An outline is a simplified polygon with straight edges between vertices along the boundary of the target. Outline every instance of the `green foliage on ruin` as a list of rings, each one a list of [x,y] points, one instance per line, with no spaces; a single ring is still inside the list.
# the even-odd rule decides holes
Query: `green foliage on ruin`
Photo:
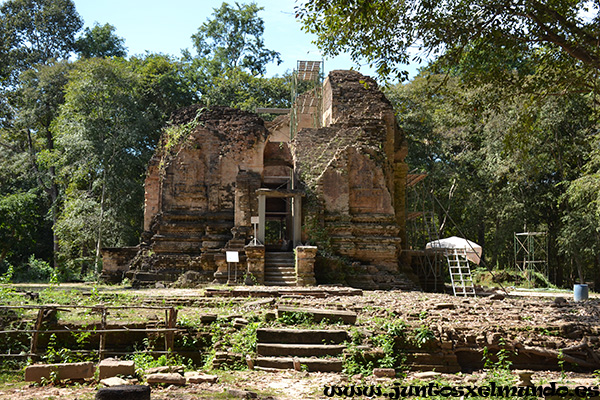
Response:
[[[371,375],[374,368],[391,368],[401,373],[407,369],[406,362],[406,355],[402,346],[407,338],[408,332],[408,327],[405,321],[401,319],[374,318],[371,322],[371,325],[374,335],[367,339],[362,333],[355,328],[350,329],[351,342],[347,344],[347,350],[344,356],[343,364],[345,373],[351,376],[356,374]],[[360,346],[366,343],[376,351],[368,350]]]

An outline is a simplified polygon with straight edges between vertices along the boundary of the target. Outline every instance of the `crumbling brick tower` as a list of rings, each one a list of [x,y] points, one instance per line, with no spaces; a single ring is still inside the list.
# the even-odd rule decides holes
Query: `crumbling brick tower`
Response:
[[[338,271],[350,285],[369,289],[413,286],[412,274],[411,270],[399,265],[399,257],[405,236],[405,191],[407,166],[404,162],[408,147],[403,133],[397,126],[393,108],[372,79],[353,71],[332,71],[325,80],[323,87],[322,128],[300,128],[292,144],[296,174],[306,188],[308,205],[305,209],[304,223],[306,239],[321,242],[324,255],[328,252],[348,260],[352,266],[344,271]],[[332,260],[320,259],[317,265],[317,275],[335,277],[331,270],[335,264]]]
[[[281,252],[290,254],[293,269],[294,248],[300,244],[318,245],[318,255],[315,267],[317,282],[343,282],[365,289],[407,287],[414,285],[399,262],[405,232],[404,195],[407,167],[404,161],[407,150],[405,138],[396,123],[393,108],[372,79],[352,71],[332,71],[324,81],[318,107],[296,107],[292,116],[286,115],[267,123],[254,114],[225,107],[201,108],[197,106],[180,111],[163,134],[160,144],[148,168],[146,183],[144,234],[136,256],[131,260],[132,249],[110,249],[104,253],[105,275],[117,275],[124,270],[133,282],[173,281],[189,270],[202,281],[222,280],[227,268],[224,250],[237,250],[240,255],[240,270],[252,272],[258,283],[264,283],[268,259]],[[296,277],[287,283],[302,285],[314,283],[311,249],[300,246],[296,254]],[[258,233],[259,245],[252,244],[252,217],[260,219]],[[269,243],[273,236],[280,241]]]

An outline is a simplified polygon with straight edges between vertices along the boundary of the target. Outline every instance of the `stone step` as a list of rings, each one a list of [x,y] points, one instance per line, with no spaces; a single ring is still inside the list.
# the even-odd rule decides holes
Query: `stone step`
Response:
[[[341,354],[346,347],[343,345],[328,345],[306,344],[288,344],[266,343],[257,343],[257,354],[260,356],[287,356],[310,357],[336,356]]]
[[[296,278],[286,278],[288,279],[283,278],[281,279],[275,279],[265,280],[264,285],[267,286],[281,286],[285,287],[296,286]]]
[[[265,264],[265,270],[284,270],[295,271],[295,265],[293,264]]]
[[[291,271],[295,271],[295,265],[289,265],[279,264],[275,265],[269,264],[270,265],[265,264],[265,270],[280,270]]]
[[[295,260],[293,259],[265,259],[265,265],[295,265]]]
[[[257,331],[257,343],[295,344],[339,344],[350,339],[347,330],[327,330],[321,329],[317,330],[305,329],[291,329],[283,328],[279,329],[259,328]]]
[[[279,262],[292,263],[292,265],[295,261],[295,257],[293,253],[267,253],[269,252],[265,253],[265,263]]]
[[[337,359],[304,358],[296,358],[302,368],[306,368],[310,372],[342,372],[343,369],[341,360]],[[257,357],[255,365],[262,368],[285,369],[294,369],[294,358],[288,357]]]
[[[273,267],[278,268],[276,267],[282,268],[280,267],[286,268],[290,268],[295,269],[295,265],[294,261],[289,262],[276,260],[277,261],[265,261],[265,268]]]
[[[265,282],[280,282],[278,281],[290,283],[293,282],[295,283],[297,281],[295,276],[289,275],[266,275],[265,278]]]
[[[269,251],[265,252],[265,258],[294,258],[294,252],[272,252]]]
[[[271,276],[290,276],[295,278],[296,274],[295,270],[279,269],[271,269],[269,270],[265,270],[264,275],[266,276],[264,277]]]
[[[280,306],[277,310],[278,319],[287,314],[298,313],[302,313],[311,315],[314,321],[318,323],[326,319],[332,322],[332,323],[341,322],[345,324],[353,325],[356,323],[357,315],[355,312],[340,310],[334,310],[320,309],[308,308],[288,307]]]

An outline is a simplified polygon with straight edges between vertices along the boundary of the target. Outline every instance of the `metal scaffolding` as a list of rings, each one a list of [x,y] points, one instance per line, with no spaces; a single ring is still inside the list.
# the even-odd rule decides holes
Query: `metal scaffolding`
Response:
[[[549,276],[548,263],[548,247],[547,232],[523,232],[514,234],[514,247],[515,265],[517,269],[524,273],[527,280],[531,284],[533,272],[541,273],[547,280]]]
[[[407,178],[407,240],[411,247],[409,251],[413,260],[412,264],[423,288],[430,291],[442,291],[444,287],[443,264],[443,253],[435,249],[426,249],[426,244],[435,240],[439,240],[438,222],[435,210],[435,205],[431,198],[433,196],[427,189],[425,183],[426,173],[408,173]]]
[[[317,128],[321,127],[322,108],[322,87],[324,72],[323,61],[297,61],[297,67],[293,73],[291,94],[292,106],[290,114],[290,138],[293,139],[298,131],[298,122],[299,114],[306,114],[311,113],[313,118],[313,127]]]

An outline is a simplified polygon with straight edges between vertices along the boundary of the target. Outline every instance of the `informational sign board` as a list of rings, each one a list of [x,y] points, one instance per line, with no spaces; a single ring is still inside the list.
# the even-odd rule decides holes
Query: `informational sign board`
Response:
[[[226,261],[229,262],[238,263],[239,261],[239,253],[236,251],[226,251]]]
[[[259,217],[257,216],[252,216],[251,219],[251,223],[254,224],[258,224],[259,222]]]

